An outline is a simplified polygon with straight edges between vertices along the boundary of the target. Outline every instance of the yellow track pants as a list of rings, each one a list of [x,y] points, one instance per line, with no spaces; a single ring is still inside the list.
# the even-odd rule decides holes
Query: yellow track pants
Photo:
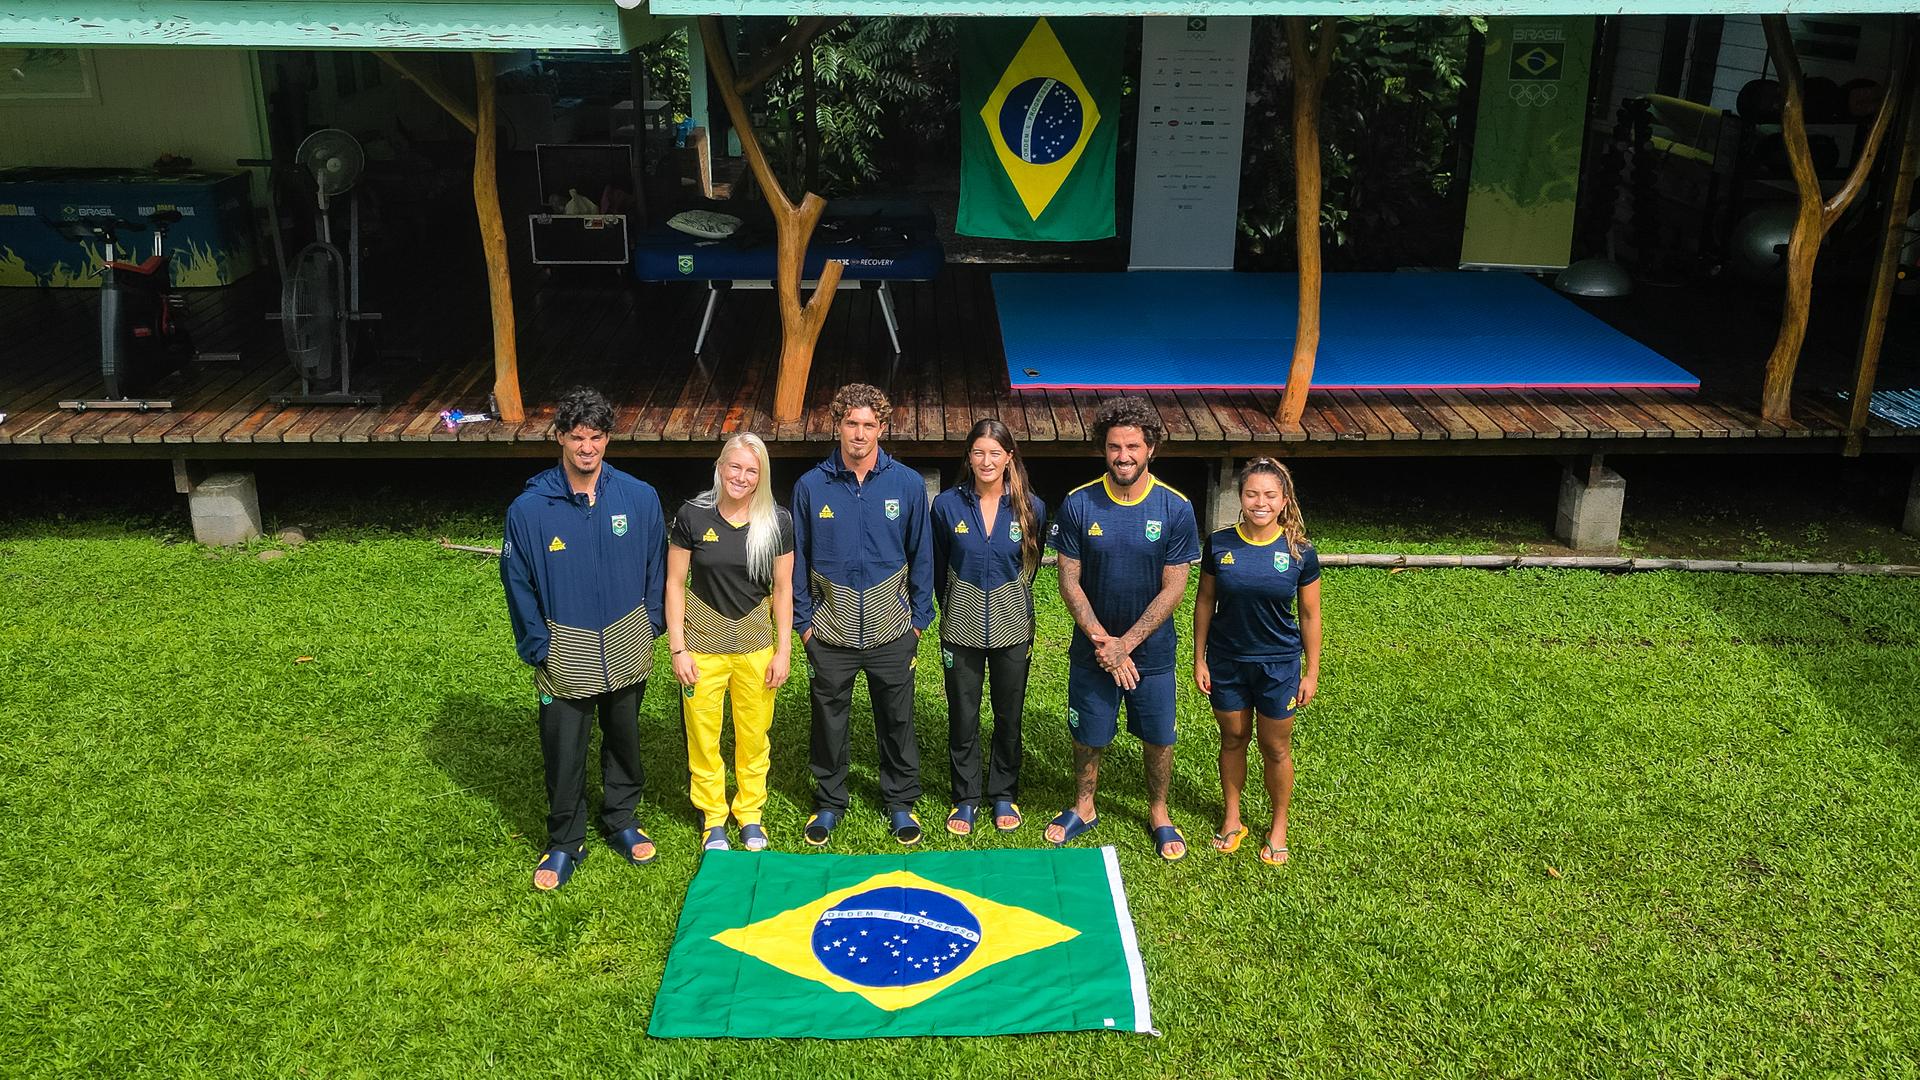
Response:
[[[726,698],[732,695],[737,791],[730,810],[738,825],[759,824],[766,801],[770,753],[769,733],[776,694],[763,683],[775,649],[771,647],[745,654],[692,654],[700,675],[694,687],[682,687],[682,703],[689,757],[691,803],[703,814],[705,829],[725,824],[728,816],[724,765],[720,745]]]

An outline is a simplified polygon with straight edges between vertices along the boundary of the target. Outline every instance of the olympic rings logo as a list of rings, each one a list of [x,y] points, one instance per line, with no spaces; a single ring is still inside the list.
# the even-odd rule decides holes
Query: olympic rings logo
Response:
[[[1560,88],[1557,83],[1540,83],[1525,82],[1510,84],[1507,90],[1508,97],[1519,107],[1543,107],[1553,102],[1557,97]]]

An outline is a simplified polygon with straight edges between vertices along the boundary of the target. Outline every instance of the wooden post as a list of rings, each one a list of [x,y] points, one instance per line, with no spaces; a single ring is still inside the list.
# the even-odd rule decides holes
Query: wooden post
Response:
[[[1917,162],[1920,158],[1920,80],[1913,79],[1913,40],[1909,34],[1907,54],[1895,56],[1895,63],[1907,70],[1907,89],[1900,152],[1884,217],[1882,243],[1869,292],[1863,333],[1856,359],[1856,369],[1844,452],[1851,457],[1861,453],[1892,294],[1898,275],[1900,250],[1904,244]]]
[[[475,136],[474,196],[488,274],[495,357],[494,406],[504,423],[523,423],[524,412],[518,376],[516,330],[504,226],[496,185],[497,127],[492,53],[474,53],[477,106],[471,110],[432,74],[415,68],[392,52],[376,51],[373,55],[417,86]]]
[[[1812,162],[1806,130],[1803,92],[1804,80],[1785,15],[1762,15],[1761,19],[1768,47],[1783,86],[1782,137],[1800,199],[1787,254],[1787,279],[1780,330],[1766,367],[1762,395],[1762,416],[1771,421],[1790,419],[1792,381],[1808,326],[1814,265],[1825,235],[1861,190],[1902,92],[1905,76],[1904,47],[1895,48],[1896,64],[1871,128],[1841,189],[1825,200]]]
[[[1336,19],[1330,15],[1319,19],[1317,52],[1308,39],[1308,19],[1303,16],[1287,16],[1285,22],[1294,81],[1293,94],[1294,156],[1296,180],[1296,238],[1299,292],[1296,337],[1291,363],[1277,417],[1281,425],[1298,425],[1304,410],[1316,358],[1320,327],[1321,273],[1320,222],[1322,187],[1319,124],[1320,102],[1334,47]]]
[[[777,256],[776,292],[782,321],[782,346],[773,417],[783,423],[800,418],[815,346],[844,269],[844,261],[830,260],[824,265],[813,294],[804,304],[799,297],[807,243],[827,204],[820,196],[807,191],[797,205],[789,198],[764,155],[743,97],[782,68],[819,33],[838,22],[835,18],[811,17],[801,20],[747,77],[738,76],[718,17],[702,15],[700,22],[703,47],[750,168],[772,211],[776,228]]]
[[[513,425],[525,421],[517,368],[516,326],[504,225],[496,181],[496,155],[497,133],[494,56],[487,53],[473,55],[477,95],[473,191],[488,275],[494,349],[494,398],[499,420]]]

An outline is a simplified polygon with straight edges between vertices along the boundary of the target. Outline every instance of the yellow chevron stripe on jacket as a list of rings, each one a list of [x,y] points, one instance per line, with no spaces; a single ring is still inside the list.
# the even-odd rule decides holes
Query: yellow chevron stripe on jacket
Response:
[[[896,640],[910,628],[910,608],[907,596],[908,567],[902,566],[897,572],[863,591],[829,581],[817,571],[809,570],[809,590],[815,606],[811,626],[814,636],[829,644],[847,648],[868,648]]]
[[[686,592],[685,624],[686,646],[690,652],[708,654],[738,654],[755,652],[775,645],[770,598],[764,600],[739,620],[728,619],[701,599],[689,588]]]
[[[654,630],[643,605],[634,609],[601,632],[547,622],[550,640],[547,658],[535,671],[535,686],[540,693],[562,699],[580,699],[630,686],[648,677],[654,661]]]
[[[1025,643],[1034,637],[1026,581],[1018,579],[1008,581],[990,592],[962,579],[949,568],[945,603],[940,614],[940,637],[943,642],[978,649],[999,649]]]

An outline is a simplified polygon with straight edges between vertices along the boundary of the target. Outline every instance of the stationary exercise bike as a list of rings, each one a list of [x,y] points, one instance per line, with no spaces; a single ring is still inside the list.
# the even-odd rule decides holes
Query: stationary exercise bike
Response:
[[[149,395],[166,375],[183,371],[190,360],[217,358],[196,353],[184,316],[185,299],[172,291],[165,240],[169,226],[182,220],[178,211],[166,210],[147,216],[154,234],[151,256],[138,263],[119,260],[119,233],[145,232],[148,226],[118,218],[95,216],[43,221],[62,236],[76,242],[89,252],[96,241],[104,246],[103,262],[95,273],[100,275],[100,366],[106,396],[99,398],[61,400],[60,408],[76,410],[111,408],[144,411],[171,409],[173,399]]]
[[[288,359],[301,378],[301,393],[274,398],[281,405],[379,405],[380,393],[352,388],[351,364],[365,342],[361,323],[381,320],[381,314],[360,309],[360,203],[353,189],[366,164],[361,146],[351,134],[338,129],[323,129],[308,136],[297,149],[292,168],[315,195],[314,240],[287,258],[271,181],[268,186],[268,204],[273,226],[271,236],[282,283],[281,308],[267,317],[280,322]],[[333,243],[333,201],[347,194],[347,242],[344,250]],[[272,162],[245,159],[240,164],[277,166]]]

